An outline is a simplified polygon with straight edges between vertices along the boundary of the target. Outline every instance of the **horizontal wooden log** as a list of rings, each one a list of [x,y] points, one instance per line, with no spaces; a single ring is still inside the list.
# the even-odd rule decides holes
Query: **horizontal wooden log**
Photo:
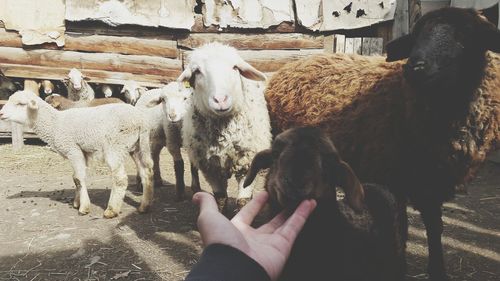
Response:
[[[104,70],[118,72],[126,72],[138,74],[163,75],[168,77],[177,75],[181,70],[181,60],[149,56],[129,55],[112,54],[108,53],[87,53],[70,51],[52,50],[39,49],[37,50],[25,50],[20,48],[4,47],[0,47],[0,63],[34,65],[52,67],[87,69]]]
[[[178,58],[177,42],[174,40],[152,39],[129,37],[94,35],[84,36],[70,35],[66,34],[65,39],[65,46],[59,49],[70,51],[83,51],[90,52],[115,53],[129,55],[141,55],[156,56],[170,58]],[[4,29],[0,29],[0,46],[7,47],[15,47],[22,48],[23,46],[20,35],[16,32],[9,32]],[[54,44],[45,44],[37,47],[48,49],[58,49]]]
[[[243,50],[238,52],[242,58],[253,66],[260,71],[265,72],[275,72],[285,64],[289,62],[293,61],[313,55],[318,54],[324,53],[324,49],[306,49],[304,50]],[[183,51],[183,62],[185,66],[188,61],[189,54],[193,51]]]
[[[324,48],[324,38],[322,35],[316,36],[297,33],[283,34],[245,34],[223,33],[213,34],[207,33],[205,34],[190,34],[187,38],[178,40],[179,46],[192,49],[199,47],[204,44],[215,41],[229,45],[241,50],[250,49],[269,49],[273,50],[288,49],[319,49]]]
[[[180,73],[180,72],[175,75],[170,76],[137,74],[118,72],[111,72],[107,71],[86,69],[81,72],[90,79],[90,82],[122,85],[127,81],[135,80],[139,84],[146,87],[160,87],[165,84],[176,79]],[[36,79],[62,80],[66,76],[69,71],[69,68],[48,67],[43,66],[27,65],[5,64],[0,63],[0,70],[8,77],[12,77]]]

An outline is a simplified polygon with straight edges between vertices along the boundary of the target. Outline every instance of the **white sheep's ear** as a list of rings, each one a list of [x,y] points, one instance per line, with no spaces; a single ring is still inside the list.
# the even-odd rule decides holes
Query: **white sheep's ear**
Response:
[[[270,167],[272,163],[272,153],[271,149],[266,149],[256,154],[253,160],[245,178],[243,186],[246,187],[250,185],[254,180],[260,170],[265,169]]]
[[[149,101],[146,105],[147,108],[151,108],[156,106],[160,104],[165,101],[166,97],[162,95],[158,95],[157,97]]]
[[[187,67],[176,80],[178,82],[183,82],[188,81],[190,80],[192,76],[192,72],[190,68],[188,67]]]
[[[248,63],[242,60],[240,62],[235,65],[235,66],[239,71],[242,76],[248,79],[256,81],[266,81],[267,79],[266,75],[256,69]]]

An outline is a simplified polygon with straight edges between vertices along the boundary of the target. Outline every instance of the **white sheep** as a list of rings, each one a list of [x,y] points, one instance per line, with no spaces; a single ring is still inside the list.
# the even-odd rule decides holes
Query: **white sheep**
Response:
[[[72,68],[68,74],[68,75],[63,81],[67,88],[68,94],[68,98],[73,101],[86,100],[90,100],[94,99],[95,95],[94,91],[91,86],[87,82],[88,78],[83,75],[78,69]]]
[[[227,181],[234,174],[238,183],[239,189],[237,201],[238,207],[242,207],[252,195],[252,187],[243,188],[243,181],[254,155],[261,150],[268,148],[271,142],[271,135],[269,117],[263,93],[264,89],[264,83],[255,81],[266,81],[265,75],[254,68],[242,59],[234,48],[218,43],[209,43],[193,51],[189,58],[189,63],[177,81],[189,81],[194,92],[192,104],[189,108],[183,120],[182,137],[184,145],[188,152],[191,163],[202,171],[206,179],[211,186],[220,208],[224,209],[227,199]]]
[[[184,199],[184,191],[185,187],[184,176],[184,164],[181,152],[182,141],[181,134],[182,120],[190,101],[192,93],[190,89],[177,82],[172,82],[162,88],[149,90],[142,94],[135,106],[143,111],[149,118],[151,149],[154,166],[153,166],[155,185],[161,185],[162,181],[159,163],[160,153],[165,145],[174,160],[174,167],[176,180],[177,200],[179,201]],[[197,170],[192,167],[191,169],[193,181],[192,188],[195,191],[200,191],[200,185]]]
[[[146,88],[142,87],[135,81],[131,80],[124,83],[123,87],[121,90],[121,94],[123,94],[127,102],[133,105],[135,105],[138,100],[142,94],[144,94],[147,90]]]
[[[111,104],[90,108],[79,108],[63,111],[58,111],[30,91],[18,91],[10,97],[7,103],[0,112],[0,118],[19,123],[29,125],[40,138],[51,146],[56,151],[71,162],[74,172],[73,178],[76,188],[73,206],[79,209],[79,214],[87,214],[90,210],[90,201],[85,180],[87,165],[90,158],[96,157],[104,160],[111,170],[113,180],[113,184],[107,208],[104,213],[104,217],[109,218],[118,216],[127,187],[128,178],[125,170],[124,159],[129,152],[137,166],[144,188],[144,192],[139,211],[144,213],[151,205],[153,196],[152,173],[152,161],[150,156],[149,139],[149,133],[146,119],[141,111],[128,104]]]

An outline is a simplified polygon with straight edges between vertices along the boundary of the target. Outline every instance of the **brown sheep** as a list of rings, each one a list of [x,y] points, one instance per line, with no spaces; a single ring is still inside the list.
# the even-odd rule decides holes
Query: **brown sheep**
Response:
[[[59,110],[66,110],[72,108],[89,107],[93,107],[106,104],[115,103],[124,103],[123,101],[117,98],[99,98],[93,99],[89,101],[85,100],[79,101],[73,101],[66,98],[60,95],[53,94],[46,97],[45,101],[55,108]]]
[[[269,194],[272,216],[283,210],[292,211],[303,200],[312,198],[318,202],[317,208],[309,218],[294,244],[290,257],[280,279],[285,281],[324,280],[328,276],[336,280],[400,281],[404,279],[404,242],[401,236],[396,200],[386,188],[372,184],[361,184],[350,166],[340,158],[337,150],[328,136],[318,128],[308,127],[301,127],[287,130],[276,137],[271,148],[258,153],[253,160],[244,185],[250,184],[261,169],[269,168],[266,179],[265,187]],[[341,187],[346,195],[344,200],[337,201],[336,187]]]
[[[441,207],[443,202],[452,198],[454,194],[454,187],[471,180],[488,153],[496,148],[500,142],[500,56],[489,51],[500,52],[500,31],[476,12],[469,9],[446,8],[428,13],[419,20],[410,34],[390,42],[387,46],[388,61],[410,58],[406,61],[386,62],[384,57],[367,57],[340,54],[315,56],[288,64],[275,74],[269,82],[266,94],[273,129],[278,132],[290,127],[308,125],[317,126],[328,132],[341,154],[357,173],[361,180],[387,185],[398,198],[402,217],[406,218],[406,200],[409,199],[413,206],[420,211],[427,232],[429,251],[428,272],[433,280],[447,280],[443,256],[441,238],[443,225]]]

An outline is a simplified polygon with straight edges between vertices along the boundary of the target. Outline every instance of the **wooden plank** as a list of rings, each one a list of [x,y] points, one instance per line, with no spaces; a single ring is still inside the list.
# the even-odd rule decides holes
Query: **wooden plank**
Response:
[[[345,35],[340,34],[336,34],[338,35],[335,35],[335,53],[344,53],[345,49]]]
[[[153,39],[97,35],[82,36],[65,34],[65,47],[59,48],[52,44],[48,44],[38,45],[39,48],[52,49],[60,49],[70,51],[100,52],[115,53],[130,55],[142,55],[157,56],[171,58],[177,58],[178,54],[177,44],[176,40]],[[20,35],[16,32],[9,32],[4,29],[0,29],[0,46],[7,47],[15,47],[22,48],[23,46]]]
[[[193,49],[199,47],[204,44],[215,41],[232,46],[240,50],[251,49],[269,49],[273,50],[288,49],[315,49],[324,48],[324,36],[320,35],[316,36],[297,33],[283,34],[239,34],[227,33],[212,34],[208,33],[204,34],[198,34],[194,33],[183,39],[178,40],[179,46],[184,48]]]
[[[361,55],[362,53],[362,38],[358,37],[359,38],[352,38],[354,39],[353,46],[353,53]]]
[[[335,36],[333,35],[327,35],[329,36],[324,36],[324,46],[323,48],[325,52],[330,53],[334,53],[335,49],[334,50],[335,42]]]
[[[371,42],[370,38],[366,37],[364,38],[362,38],[362,55],[370,56],[370,48]]]
[[[373,55],[378,55],[378,56],[382,55],[383,49],[383,39],[381,38],[370,38],[370,55],[375,56]]]
[[[242,58],[253,66],[260,71],[265,72],[275,72],[285,64],[289,62],[297,60],[312,55],[324,53],[324,49],[308,49],[304,50],[243,50],[238,52]],[[193,51],[183,51],[183,57],[189,57],[189,54]],[[184,59],[184,66],[186,65],[188,60]]]
[[[129,37],[107,36],[100,35],[82,36],[70,36],[66,35],[66,42],[63,50],[83,51],[96,52],[116,53],[130,55],[141,55],[156,56],[170,58],[177,58],[178,56],[177,42],[174,40],[166,40],[150,39]]]
[[[163,75],[169,77],[177,75],[181,70],[181,60],[149,56],[110,54],[111,53],[87,53],[70,51],[52,50],[25,50],[20,48],[4,47],[0,47],[0,63],[15,64],[37,65],[41,66],[70,68],[103,70],[117,72],[126,72],[138,74]]]
[[[138,82],[141,86],[150,87],[160,87],[165,84],[176,79],[180,75],[180,71],[175,75],[170,76],[137,74],[96,70],[92,70],[86,69],[81,72],[90,79],[90,82],[122,85],[127,81],[133,80]],[[38,79],[61,80],[66,77],[69,70],[69,68],[50,67],[29,65],[4,64],[0,64],[0,70],[8,77],[13,77]]]
[[[346,38],[345,41],[345,48],[344,52],[348,54],[353,54],[354,52],[354,38]]]
[[[30,79],[25,79],[24,82],[24,90],[29,90],[37,95],[39,95],[39,83],[38,85],[37,81]]]
[[[396,0],[396,8],[394,17],[393,30],[393,34],[392,38],[395,39],[409,33],[409,11],[408,0]]]

